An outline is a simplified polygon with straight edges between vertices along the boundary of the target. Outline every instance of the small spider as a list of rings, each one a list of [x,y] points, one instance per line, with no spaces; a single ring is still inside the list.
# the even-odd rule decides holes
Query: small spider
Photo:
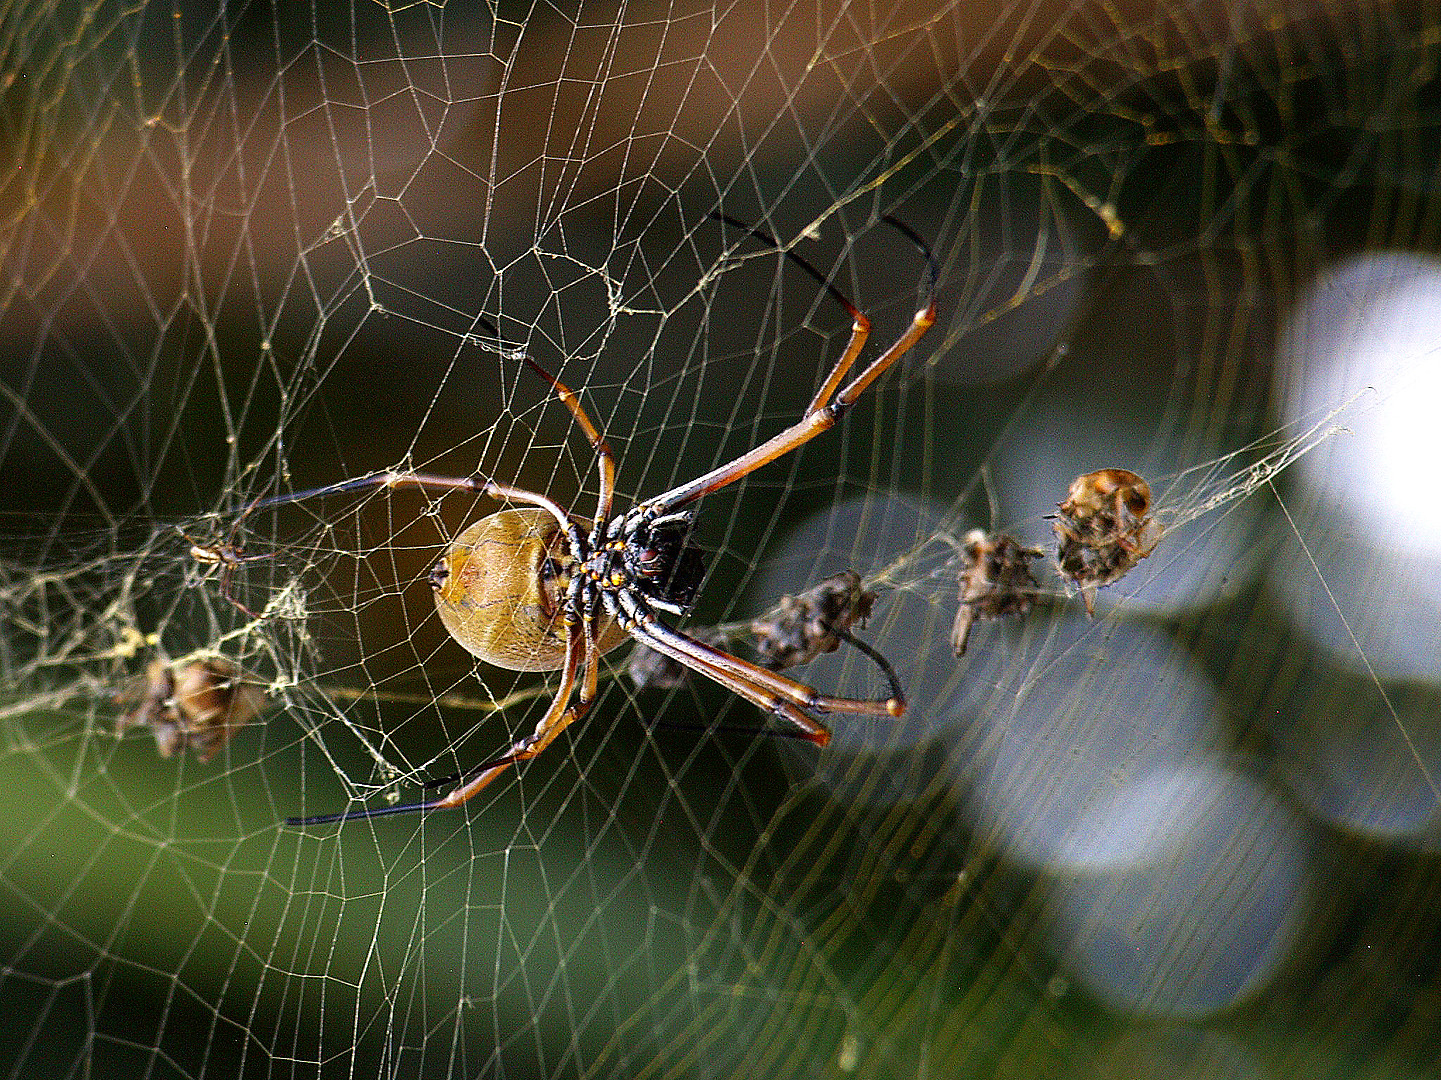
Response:
[[[203,565],[220,566],[219,581],[221,595],[235,607],[252,620],[260,618],[232,594],[234,571],[245,564],[270,558],[268,554],[245,555],[243,548],[235,547],[233,540],[234,533],[250,511],[246,510],[231,529],[231,536],[223,543],[203,544],[176,526],[176,530],[190,545],[189,553],[192,559]]]
[[[1009,535],[993,536],[977,528],[964,537],[964,562],[959,573],[959,605],[950,638],[954,653],[958,658],[965,654],[972,623],[978,620],[992,620],[1028,613],[1040,586],[1030,569],[1030,561],[1044,556],[1042,549],[1023,547]]]
[[[1053,525],[1058,541],[1058,560],[1061,574],[1079,586],[1088,615],[1093,617],[1095,589],[1119,579],[1152,551],[1160,536],[1159,526],[1148,517],[1152,496],[1148,485],[1138,474],[1119,468],[1108,468],[1080,476],[1072,482]]]
[[[132,727],[150,727],[161,757],[167,759],[190,747],[201,763],[210,761],[238,730],[258,715],[266,697],[263,688],[244,679],[237,667],[219,658],[194,659],[177,665],[158,658],[116,698],[128,710],[117,723],[117,734],[123,734]]]
[[[859,700],[826,696],[808,686],[688,636],[660,621],[656,612],[687,613],[704,575],[703,556],[689,541],[695,511],[689,505],[797,449],[836,424],[863,392],[921,339],[935,321],[936,261],[916,232],[890,217],[883,218],[922,250],[927,266],[927,299],[902,335],[847,382],[847,376],[869,337],[870,320],[813,267],[765,233],[718,214],[717,219],[741,229],[802,267],[854,320],[848,344],[798,421],[734,460],[620,512],[612,511],[617,465],[612,452],[574,394],[528,355],[523,361],[551,386],[589,441],[599,461],[600,491],[593,520],[573,516],[550,497],[476,476],[457,478],[409,472],[386,472],[253,503],[247,512],[310,498],[378,487],[412,486],[441,491],[467,491],[526,506],[499,511],[460,532],[430,575],[438,612],[449,633],[476,657],[511,670],[561,670],[555,699],[532,733],[515,741],[505,752],[456,776],[429,781],[427,787],[459,782],[447,795],[413,804],[365,809],[288,820],[300,826],[460,806],[513,765],[538,755],[589,708],[597,693],[599,656],[630,637],[794,725],[799,737],[825,747],[832,737],[819,715],[900,716],[906,705],[894,683],[886,700]]]

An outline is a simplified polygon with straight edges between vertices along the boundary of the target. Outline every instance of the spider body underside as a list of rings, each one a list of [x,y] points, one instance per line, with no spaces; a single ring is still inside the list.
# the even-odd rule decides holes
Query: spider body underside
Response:
[[[929,286],[925,302],[903,334],[848,382],[844,381],[870,334],[870,321],[809,264],[761,231],[715,214],[782,252],[820,282],[854,319],[847,346],[799,421],[727,464],[621,512],[612,513],[617,461],[575,394],[529,356],[523,361],[549,383],[589,440],[597,456],[601,483],[596,514],[589,520],[572,515],[546,496],[478,477],[454,478],[411,472],[385,472],[317,489],[258,500],[246,512],[309,498],[374,487],[469,491],[523,506],[504,509],[473,524],[458,534],[430,575],[439,614],[450,634],[474,656],[513,671],[561,670],[555,698],[531,734],[516,740],[505,753],[456,776],[426,782],[427,787],[459,782],[447,795],[423,802],[291,819],[286,824],[308,825],[459,806],[514,764],[537,755],[588,709],[597,694],[599,657],[629,638],[708,678],[792,725],[799,737],[825,747],[831,734],[818,715],[902,716],[906,705],[892,676],[892,695],[879,701],[829,697],[806,685],[682,633],[661,621],[657,613],[687,614],[706,571],[702,555],[689,541],[696,501],[795,450],[834,425],[866,389],[919,341],[935,321],[936,267],[928,246],[912,230],[891,218],[884,219],[918,246],[927,259]]]

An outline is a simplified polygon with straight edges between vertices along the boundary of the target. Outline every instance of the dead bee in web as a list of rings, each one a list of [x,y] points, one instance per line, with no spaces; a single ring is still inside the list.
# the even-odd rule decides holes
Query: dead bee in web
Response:
[[[168,759],[189,746],[201,763],[210,761],[238,729],[257,716],[267,696],[261,687],[245,680],[237,666],[218,658],[191,659],[177,664],[158,658],[117,697],[118,703],[127,709],[117,724],[117,734],[122,735],[132,727],[149,727],[153,733],[160,757]]]
[[[1030,561],[1044,556],[1042,549],[1023,547],[1009,535],[994,536],[976,528],[964,537],[964,561],[959,573],[959,606],[952,629],[951,642],[956,657],[965,655],[971,625],[978,620],[993,620],[1027,613],[1032,607],[1039,584],[1030,569]]]
[[[847,569],[799,594],[785,597],[765,616],[752,622],[751,630],[760,659],[769,669],[778,670],[807,663],[823,653],[834,652],[843,640],[867,656],[886,674],[896,700],[904,702],[898,678],[891,666],[882,655],[850,632],[850,626],[866,621],[870,614],[877,594],[864,588],[859,574]]]
[[[1053,525],[1058,541],[1058,561],[1061,574],[1080,588],[1088,615],[1093,615],[1095,589],[1119,579],[1152,551],[1160,536],[1159,526],[1148,517],[1153,502],[1149,486],[1139,475],[1124,469],[1108,468],[1080,476],[1072,482]]]

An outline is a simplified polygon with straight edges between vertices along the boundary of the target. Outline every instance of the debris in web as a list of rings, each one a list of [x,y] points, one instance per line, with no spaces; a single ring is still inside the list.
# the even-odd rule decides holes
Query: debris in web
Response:
[[[864,622],[870,615],[877,594],[864,588],[857,572],[846,570],[797,595],[783,597],[772,611],[752,623],[751,628],[761,660],[766,666],[779,670],[807,663],[822,654],[835,651],[852,625]]]
[[[1080,588],[1088,615],[1094,615],[1094,598],[1097,588],[1118,580],[1154,549],[1162,530],[1149,515],[1152,503],[1150,487],[1138,474],[1119,468],[1106,468],[1078,477],[1071,483],[1065,500],[1060,504],[1053,526],[1058,542],[1058,562],[1061,574]]]
[[[161,757],[168,759],[190,747],[200,762],[209,762],[239,729],[258,715],[267,695],[260,685],[246,680],[238,667],[218,657],[194,658],[176,663],[158,658],[152,661],[143,675],[136,676],[117,696],[117,703],[126,710],[117,723],[118,736],[135,727],[150,727]]]
[[[849,632],[851,626],[865,621],[869,617],[877,595],[863,586],[860,576],[854,570],[846,570],[832,576],[800,594],[785,597],[766,615],[752,622],[750,629],[761,661],[775,671],[806,663],[823,653],[834,652],[843,641],[870,658],[886,675],[897,710],[891,715],[899,715],[904,709],[905,697],[895,670],[881,653]]]
[[[1044,557],[1041,548],[1025,547],[1008,534],[993,535],[977,528],[966,535],[964,542],[964,561],[959,572],[959,606],[952,629],[951,642],[954,654],[959,657],[965,654],[973,622],[1025,615],[1032,607],[1040,585],[1030,569],[1030,560]]]

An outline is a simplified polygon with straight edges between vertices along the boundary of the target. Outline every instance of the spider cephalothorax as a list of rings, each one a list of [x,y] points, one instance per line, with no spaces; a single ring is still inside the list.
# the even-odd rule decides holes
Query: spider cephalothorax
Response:
[[[240,518],[265,507],[368,488],[410,486],[439,491],[465,491],[520,505],[493,514],[459,532],[430,574],[438,612],[449,633],[473,655],[511,670],[561,671],[556,697],[531,734],[515,740],[505,753],[437,784],[460,781],[448,795],[422,802],[295,819],[299,825],[461,805],[514,764],[537,755],[587,710],[598,692],[600,656],[628,638],[708,678],[792,726],[795,736],[825,747],[832,735],[819,716],[830,714],[897,717],[906,707],[893,671],[873,649],[857,645],[881,664],[890,682],[890,696],[873,700],[834,697],[666,625],[655,611],[683,614],[690,609],[705,573],[703,555],[690,541],[695,502],[795,450],[835,425],[866,389],[919,341],[935,321],[936,265],[927,245],[907,226],[885,218],[925,253],[928,272],[927,299],[900,337],[856,374],[850,373],[869,336],[870,320],[808,263],[787,249],[783,254],[814,277],[854,320],[847,346],[797,422],[734,459],[613,516],[617,460],[576,396],[535,360],[522,354],[524,362],[549,383],[594,448],[600,470],[599,497],[593,519],[576,518],[546,495],[479,477],[449,477],[406,471],[383,472],[316,489],[258,500]],[[741,225],[752,236],[779,250],[782,245],[760,230]]]
[[[704,557],[701,551],[689,542],[694,513],[687,511],[652,519],[644,514],[627,524],[628,518],[617,518],[623,533],[622,564],[626,578],[654,605],[678,614],[689,613],[705,573]]]

